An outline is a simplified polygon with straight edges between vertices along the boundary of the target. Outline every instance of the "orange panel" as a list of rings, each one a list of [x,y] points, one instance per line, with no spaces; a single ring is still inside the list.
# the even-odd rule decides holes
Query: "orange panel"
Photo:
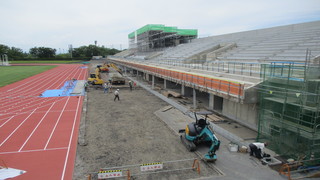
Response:
[[[175,78],[178,79],[179,79],[179,72],[175,72],[177,71],[173,72],[175,73]]]
[[[166,74],[166,70],[162,69],[161,68],[161,73],[164,77]]]
[[[221,80],[220,83],[221,81],[220,87],[220,91],[228,92],[229,90],[229,83],[230,82]]]
[[[205,86],[209,88],[212,88],[212,83],[210,78],[205,77]]]
[[[211,79],[212,83],[212,88],[218,90],[219,90],[220,84],[220,80],[215,79]]]
[[[182,79],[185,81],[187,81],[187,77],[186,73],[182,73]]]
[[[176,76],[176,72],[174,71],[169,71],[171,72],[170,76],[173,78],[177,78],[174,76]]]
[[[206,86],[205,83],[205,78],[200,76],[198,76],[198,84],[202,86]]]
[[[180,79],[180,73],[179,72],[175,72],[176,76],[176,79]]]
[[[166,76],[170,76],[170,71],[169,70],[165,70],[165,74]]]
[[[233,94],[238,95],[239,91],[239,84],[234,83],[230,83],[230,94]]]
[[[190,74],[186,74],[187,76],[187,81],[191,83],[193,82],[192,75]]]
[[[196,79],[195,75],[191,75],[191,82],[196,84],[197,82],[197,77]]]
[[[192,75],[192,79],[193,83],[198,84],[198,76],[194,75]]]

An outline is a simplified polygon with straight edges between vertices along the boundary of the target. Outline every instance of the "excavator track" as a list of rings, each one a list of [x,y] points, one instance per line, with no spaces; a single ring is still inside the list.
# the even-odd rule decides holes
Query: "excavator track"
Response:
[[[180,134],[180,138],[185,147],[191,152],[195,151],[196,149],[196,145],[194,143],[187,140],[185,134],[181,135]]]

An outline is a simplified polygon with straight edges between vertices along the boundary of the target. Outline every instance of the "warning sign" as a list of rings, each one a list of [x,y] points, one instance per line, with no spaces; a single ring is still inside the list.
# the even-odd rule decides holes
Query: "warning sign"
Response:
[[[161,169],[163,169],[163,163],[158,162],[156,163],[151,163],[145,164],[141,164],[140,169],[142,171],[151,171]]]
[[[106,171],[99,171],[98,174],[98,179],[105,179],[118,177],[122,177],[122,170],[110,170]]]

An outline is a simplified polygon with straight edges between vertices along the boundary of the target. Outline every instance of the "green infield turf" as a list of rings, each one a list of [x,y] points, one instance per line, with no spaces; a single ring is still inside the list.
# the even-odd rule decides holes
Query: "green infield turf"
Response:
[[[22,80],[29,77],[40,73],[53,68],[57,66],[50,65],[46,65],[44,66],[0,66],[0,87]]]

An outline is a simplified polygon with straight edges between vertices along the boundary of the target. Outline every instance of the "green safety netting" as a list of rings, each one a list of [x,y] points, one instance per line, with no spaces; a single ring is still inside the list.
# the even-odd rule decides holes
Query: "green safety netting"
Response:
[[[259,106],[258,141],[266,141],[270,143],[270,148],[280,155],[285,157],[298,159],[304,157],[308,159],[313,158],[320,158],[320,74],[320,70],[319,66],[306,66],[305,64],[297,63],[291,63],[279,62],[281,63],[263,64],[261,74],[263,81],[259,87],[259,93],[260,99]]]
[[[133,32],[128,35],[128,38],[134,38],[136,33],[138,35],[139,35],[148,31],[161,31],[167,33],[175,33],[179,35],[190,36],[197,36],[198,32],[197,29],[179,29],[176,27],[169,26],[165,26],[160,24],[149,24],[147,25],[146,25]]]

